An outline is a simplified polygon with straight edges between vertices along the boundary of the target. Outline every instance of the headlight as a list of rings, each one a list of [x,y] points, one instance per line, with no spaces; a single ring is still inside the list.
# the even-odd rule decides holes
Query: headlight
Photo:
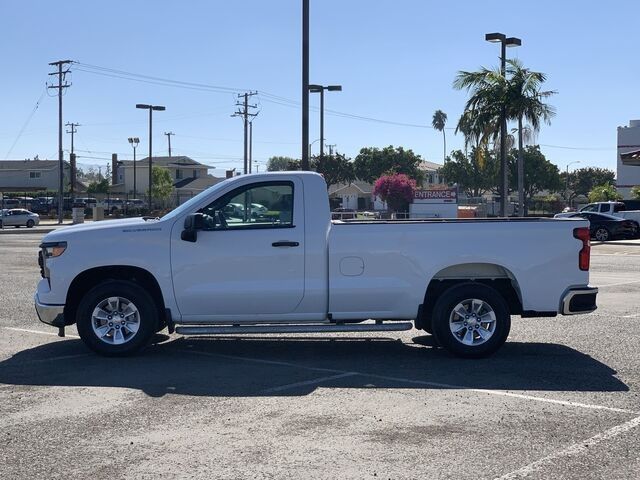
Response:
[[[67,242],[47,242],[40,245],[44,257],[47,258],[57,257],[63,254],[67,247]]]
[[[67,247],[67,242],[45,242],[40,245],[40,249],[38,257],[38,263],[40,267],[40,272],[42,277],[49,279],[50,275],[46,262],[47,259],[57,257],[63,254]]]

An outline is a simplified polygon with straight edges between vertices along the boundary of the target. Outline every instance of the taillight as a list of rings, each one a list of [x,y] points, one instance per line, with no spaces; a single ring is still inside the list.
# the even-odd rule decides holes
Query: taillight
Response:
[[[581,227],[573,230],[573,234],[574,238],[581,240],[583,245],[579,253],[579,268],[584,271],[588,271],[590,266],[590,229],[587,227]]]

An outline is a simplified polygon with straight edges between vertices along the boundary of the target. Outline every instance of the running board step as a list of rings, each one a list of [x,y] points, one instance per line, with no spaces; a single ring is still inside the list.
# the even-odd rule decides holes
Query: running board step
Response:
[[[327,324],[305,325],[283,325],[279,324],[265,325],[225,326],[177,326],[175,330],[177,334],[188,335],[213,335],[220,334],[227,335],[285,333],[324,333],[386,331],[401,331],[413,329],[413,324],[410,322],[394,322],[375,324],[371,323],[363,324]]]

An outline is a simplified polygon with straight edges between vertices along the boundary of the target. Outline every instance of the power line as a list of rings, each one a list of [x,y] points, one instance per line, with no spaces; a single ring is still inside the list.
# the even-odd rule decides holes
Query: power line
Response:
[[[109,68],[80,62],[73,62],[75,71],[139,82],[163,86],[171,86],[179,88],[218,93],[235,93],[248,89],[235,87],[229,87],[170,79]],[[361,121],[413,128],[433,129],[432,125],[397,121],[384,118],[379,118],[328,109],[324,111],[328,115]],[[265,91],[253,92],[258,93],[261,100],[273,104],[297,109],[301,109],[301,102]],[[604,147],[583,147],[539,144],[544,147],[572,150],[610,151],[615,149]],[[109,123],[90,124],[93,125],[109,125]],[[455,127],[444,127],[448,130],[455,130]],[[310,110],[317,111],[317,107],[310,107]],[[284,142],[270,142],[274,143],[286,143]],[[290,142],[295,145],[298,142]],[[255,142],[259,143],[269,143],[267,142]]]
[[[86,64],[78,62],[74,62],[78,66],[75,70],[89,73],[128,80],[164,86],[171,86],[195,90],[222,93],[234,93],[244,89],[211,85],[201,83],[180,81],[147,75],[140,74]],[[433,129],[432,125],[409,123],[371,117],[326,109],[326,113],[330,115],[357,120],[407,127],[429,129]],[[270,103],[297,109],[301,108],[301,102],[267,92],[261,90],[259,93],[263,100]],[[445,127],[449,130],[455,130],[455,127]],[[310,107],[310,110],[319,110],[314,107]]]
[[[553,148],[573,150],[596,151],[612,151],[617,149],[613,147],[585,147],[565,146],[553,145],[543,144],[539,144],[540,146],[549,148]]]
[[[22,126],[19,132],[7,153],[5,156],[5,159],[8,159],[12,152],[14,148],[23,134],[39,107],[39,105],[42,100],[47,92],[47,89],[45,88],[36,103],[33,109]]]

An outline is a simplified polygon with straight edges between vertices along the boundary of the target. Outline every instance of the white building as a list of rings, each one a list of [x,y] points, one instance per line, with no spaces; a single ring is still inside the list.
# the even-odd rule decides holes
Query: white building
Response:
[[[194,195],[223,180],[208,174],[208,170],[215,168],[198,162],[186,156],[177,156],[173,157],[153,157],[153,165],[165,168],[169,171],[177,194],[184,196]],[[134,190],[134,161],[119,161],[113,164],[113,171],[111,193],[131,194]],[[148,157],[135,162],[136,177],[135,190],[138,195],[144,195],[148,188],[149,168]]]
[[[630,191],[633,186],[640,185],[640,120],[631,120],[628,127],[618,127],[617,134],[617,187],[618,191],[626,199],[632,198]]]

